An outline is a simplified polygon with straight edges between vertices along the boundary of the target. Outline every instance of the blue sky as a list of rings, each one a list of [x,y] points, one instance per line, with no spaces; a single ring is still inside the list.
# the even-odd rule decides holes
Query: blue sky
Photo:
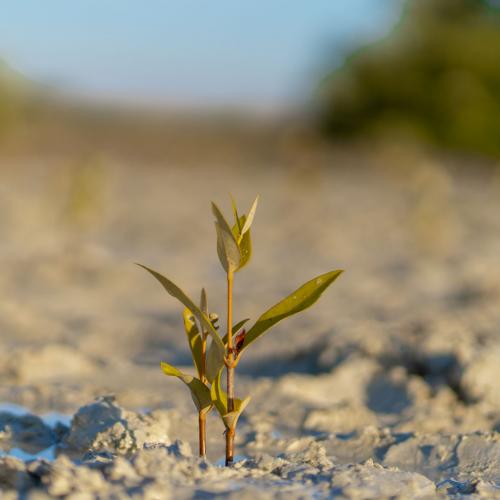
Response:
[[[251,1],[225,0],[150,0],[141,2],[137,0],[3,0],[0,18],[0,56],[12,66],[33,79],[54,85],[66,91],[89,97],[182,106],[241,104],[251,106],[278,107],[306,97],[311,91],[325,59],[338,60],[348,48],[383,35],[397,18],[399,0],[255,0]]]

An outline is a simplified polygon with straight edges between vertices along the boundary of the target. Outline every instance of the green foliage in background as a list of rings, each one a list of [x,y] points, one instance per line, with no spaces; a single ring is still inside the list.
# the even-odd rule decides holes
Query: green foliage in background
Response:
[[[500,8],[485,0],[408,0],[400,23],[389,36],[376,44],[360,50],[348,58],[343,67],[327,76],[320,90],[320,121],[325,132],[334,138],[345,137],[390,136],[403,133],[421,138],[441,147],[499,157],[500,151]]]

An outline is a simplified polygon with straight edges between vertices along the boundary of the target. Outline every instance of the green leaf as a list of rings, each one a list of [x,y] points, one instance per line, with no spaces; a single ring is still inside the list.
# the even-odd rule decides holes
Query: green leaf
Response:
[[[235,218],[235,224],[237,225],[238,229],[238,238],[241,231],[241,229],[242,227],[240,223],[240,217],[239,217],[237,208],[236,203],[232,195],[230,195],[231,199],[232,206],[234,218]]]
[[[211,397],[212,402],[218,411],[221,417],[228,412],[227,408],[227,394],[222,390],[221,386],[221,382],[222,368],[217,373],[214,379],[210,389]]]
[[[183,315],[184,326],[190,348],[192,355],[193,362],[196,369],[200,378],[201,378],[202,354],[202,337],[200,333],[197,325],[194,319],[193,313],[186,307],[184,310]]]
[[[180,301],[184,306],[191,310],[200,323],[200,324],[204,326],[212,337],[215,344],[223,356],[225,349],[222,340],[213,326],[207,315],[203,313],[189,297],[176,285],[171,281],[159,273],[141,264],[136,264],[143,268],[155,277],[169,294]]]
[[[228,410],[228,400],[226,392],[221,388],[221,380],[222,370],[220,370],[213,382],[210,390],[212,401],[220,415],[226,428],[230,429],[234,429],[240,416],[248,404],[251,398],[249,396],[243,400],[234,397],[234,410],[230,412]]]
[[[245,232],[241,237],[239,234],[238,225],[235,224],[232,229],[233,234],[238,241],[238,243],[240,254],[240,259],[238,267],[235,271],[238,271],[244,267],[249,261],[251,256],[252,250],[251,238],[249,230]],[[246,216],[240,216],[240,225],[245,224]]]
[[[206,359],[206,371],[205,375],[209,383],[213,383],[213,381],[221,369],[224,365],[224,361],[225,351],[221,352],[212,340],[212,342],[207,350]]]
[[[256,322],[246,334],[242,348],[242,352],[249,345],[269,329],[281,320],[306,309],[313,305],[317,301],[321,295],[339,276],[344,271],[340,270],[335,270],[316,277],[304,284],[287,297],[272,307],[258,318]]]
[[[247,216],[246,215],[246,220],[243,226],[240,231],[240,234],[243,235],[249,230],[253,222],[259,198],[259,196],[257,196],[254,201]]]
[[[204,287],[201,291],[200,304],[200,308],[203,313],[207,315],[208,315],[208,305],[206,292]]]
[[[166,375],[176,377],[186,384],[190,390],[193,401],[199,412],[206,413],[212,408],[213,404],[210,391],[200,380],[190,375],[184,373],[168,363],[162,362],[160,364],[161,368]]]
[[[239,266],[241,257],[238,244],[229,225],[217,206],[212,201],[212,210],[216,220],[215,224],[217,236],[217,252],[222,266],[227,273],[234,272]]]
[[[209,347],[207,352],[206,363],[206,376],[209,383],[212,383],[215,378],[220,371],[224,364],[224,356],[219,354],[219,351],[212,341]],[[249,319],[247,318],[237,323],[233,326],[232,331],[234,333],[238,332],[241,328]],[[227,345],[227,333],[223,338],[224,345]]]

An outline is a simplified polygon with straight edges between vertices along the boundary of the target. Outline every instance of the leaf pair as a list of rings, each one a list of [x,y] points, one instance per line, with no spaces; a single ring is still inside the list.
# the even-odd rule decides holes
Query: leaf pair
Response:
[[[230,412],[228,409],[228,398],[226,393],[221,386],[221,380],[222,370],[220,370],[211,387],[211,397],[212,401],[219,413],[226,429],[235,429],[240,416],[248,404],[251,398],[249,396],[243,400],[234,397],[234,410]]]
[[[221,380],[222,370],[220,370],[213,381],[210,389],[197,378],[183,372],[168,363],[161,362],[161,368],[167,376],[174,376],[186,384],[190,391],[194,403],[197,409],[201,413],[208,413],[214,405],[217,409],[226,428],[230,429],[234,429],[241,414],[250,401],[250,396],[242,400],[235,398],[234,403],[234,410],[229,413],[227,395],[221,386]]]
[[[230,226],[220,210],[215,203],[212,202],[212,211],[216,219],[215,224],[217,236],[217,251],[219,259],[223,268],[227,274],[231,274],[243,268],[249,261],[252,253],[251,244],[250,230],[255,214],[258,202],[258,195],[252,205],[248,214],[239,216],[235,202],[232,199],[233,212],[235,220],[234,225]]]

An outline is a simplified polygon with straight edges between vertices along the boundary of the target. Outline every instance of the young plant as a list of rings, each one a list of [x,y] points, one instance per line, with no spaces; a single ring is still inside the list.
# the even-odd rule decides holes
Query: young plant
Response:
[[[198,377],[187,374],[165,362],[160,363],[161,368],[166,375],[176,377],[188,386],[194,403],[198,411],[199,441],[199,457],[206,457],[206,417],[213,406],[210,389],[209,381],[206,370],[207,336],[212,335],[214,340],[212,344],[215,351],[219,345],[222,350],[222,342],[217,332],[218,326],[216,326],[218,316],[214,313],[209,314],[205,288],[201,292],[201,298],[199,307],[177,286],[159,273],[145,266],[137,264],[150,273],[161,283],[168,293],[178,299],[184,306],[183,318],[185,331],[191,352],[194,366]]]
[[[234,372],[244,350],[258,338],[278,322],[309,307],[315,303],[327,287],[341,274],[341,270],[332,271],[319,276],[301,286],[287,297],[272,307],[259,317],[256,322],[248,331],[242,330],[233,338],[233,332],[238,330],[232,330],[233,284],[234,274],[241,269],[249,262],[252,251],[250,228],[253,222],[258,202],[258,196],[252,205],[248,215],[239,215],[235,202],[232,200],[234,224],[230,226],[217,206],[212,202],[212,210],[216,220],[215,224],[217,236],[217,252],[222,266],[226,274],[227,282],[227,334],[223,340],[225,347],[225,355],[223,362],[226,368],[226,374],[227,394],[221,389],[221,375],[223,366],[217,365],[219,369],[211,387],[211,393],[213,402],[220,414],[226,429],[226,465],[232,465],[234,458],[234,442],[237,421],[251,398],[237,399],[234,395]]]
[[[247,347],[278,322],[312,306],[326,289],[338,278],[342,271],[336,270],[317,276],[303,285],[262,314],[248,331],[242,329],[247,319],[241,321],[233,325],[233,289],[234,275],[249,262],[252,251],[250,230],[255,214],[258,201],[257,196],[247,215],[239,215],[234,199],[232,202],[234,222],[231,227],[217,206],[212,202],[212,211],[215,217],[215,225],[217,236],[217,251],[220,262],[226,274],[227,294],[226,334],[221,338],[215,325],[215,316],[209,316],[206,301],[206,296],[203,292],[200,308],[175,284],[154,270],[141,266],[149,272],[161,283],[168,293],[179,300],[185,307],[184,315],[186,333],[188,337],[195,366],[198,372],[199,378],[188,375],[165,363],[160,364],[167,375],[176,376],[188,385],[199,413],[200,433],[200,455],[205,453],[204,434],[206,415],[214,405],[219,413],[226,429],[226,465],[232,465],[234,458],[234,443],[237,421],[251,398],[247,397],[242,400],[235,397],[235,369]],[[224,367],[226,371],[226,392],[222,389],[221,380]],[[207,352],[206,343],[208,336],[212,337],[211,344]]]

